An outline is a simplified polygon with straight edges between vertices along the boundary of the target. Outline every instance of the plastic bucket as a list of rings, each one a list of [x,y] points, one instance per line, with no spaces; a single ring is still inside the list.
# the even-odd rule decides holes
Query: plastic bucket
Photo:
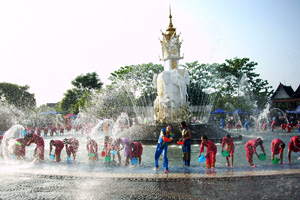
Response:
[[[262,154],[259,154],[259,160],[264,161],[266,160],[266,155]]]
[[[222,153],[221,153],[223,157],[226,157],[230,155],[231,154],[227,151],[222,151]]]
[[[162,139],[167,142],[170,142],[172,140],[166,137],[163,137]]]
[[[206,157],[203,155],[201,155],[198,159],[199,162],[202,163],[206,161]]]
[[[112,150],[109,152],[113,155],[115,155],[117,152],[113,150]]]
[[[109,162],[108,163],[111,161],[111,157],[109,156],[105,156],[105,162]]]
[[[135,157],[131,159],[131,163],[134,165],[138,163],[138,161]]]
[[[55,158],[56,157],[52,154],[50,154],[50,159],[54,160]]]
[[[272,164],[278,164],[280,160],[281,159],[275,158],[272,160]]]
[[[89,153],[89,157],[91,158],[95,157],[95,154],[93,153]]]

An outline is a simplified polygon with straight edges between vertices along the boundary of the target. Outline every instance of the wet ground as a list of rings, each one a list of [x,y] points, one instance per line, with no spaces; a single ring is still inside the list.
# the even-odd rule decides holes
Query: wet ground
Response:
[[[111,172],[59,172],[59,170],[40,170],[24,169],[12,172],[7,171],[2,168],[0,173],[1,179],[0,198],[3,199],[298,199],[300,195],[300,164],[289,165],[281,166],[279,170],[270,168],[264,169],[254,168],[228,170],[224,169],[219,169],[214,171],[208,170],[203,173],[197,173],[186,170],[185,172],[174,172],[167,174],[161,172],[143,173],[133,173],[133,171],[126,173],[113,171]]]
[[[18,161],[14,160],[6,161],[0,159],[0,174],[1,178],[0,199],[119,199],[300,199],[300,163],[297,158],[300,154],[292,153],[292,164],[287,164],[287,148],[284,153],[284,165],[272,165],[270,159],[270,142],[275,138],[280,138],[288,145],[289,138],[299,133],[293,133],[287,134],[278,132],[272,133],[268,132],[258,133],[253,132],[243,133],[243,141],[236,143],[235,165],[233,169],[225,166],[225,158],[220,155],[220,143],[218,147],[216,169],[212,171],[205,168],[204,164],[197,161],[197,156],[199,152],[199,144],[192,147],[191,167],[182,166],[180,146],[171,145],[168,152],[170,173],[165,174],[161,166],[158,171],[153,171],[153,158],[155,146],[145,145],[141,166],[132,165],[127,167],[107,164],[101,159],[97,162],[88,162],[84,136],[76,136],[80,141],[80,146],[77,163],[67,163],[64,149],[62,155],[63,162],[57,163],[47,157],[43,163],[34,163],[31,156],[35,146],[28,147],[26,161]],[[263,137],[268,159],[263,162],[254,157],[254,163],[258,166],[255,168],[249,167],[245,157],[245,151],[243,147],[246,141],[256,137]],[[45,138],[45,155],[48,155],[49,149],[48,145],[50,138]],[[99,149],[101,149],[101,136],[99,139]],[[57,136],[56,139],[63,139],[65,136]],[[162,165],[162,159],[159,164]]]

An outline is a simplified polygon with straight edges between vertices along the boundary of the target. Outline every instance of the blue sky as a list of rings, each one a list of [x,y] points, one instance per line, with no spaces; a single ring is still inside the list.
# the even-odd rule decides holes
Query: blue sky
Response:
[[[267,80],[275,90],[280,82],[296,89],[300,83],[299,79],[300,47],[300,0],[218,0],[161,1],[155,0],[151,1],[129,0],[101,1],[97,0],[81,1],[77,0],[43,1],[37,0],[19,1],[0,1],[0,64],[1,68],[0,82],[9,82],[21,85],[29,85],[37,100],[38,105],[60,101],[67,89],[71,89],[71,81],[78,75],[96,71],[103,82],[108,83],[107,79],[111,73],[123,66],[153,62],[159,64],[159,57],[161,50],[159,39],[161,35],[160,30],[165,31],[169,22],[169,4],[172,8],[173,24],[183,40],[181,52],[185,54],[180,63],[192,62],[197,60],[201,63],[224,63],[225,59],[242,58],[246,57],[253,61],[257,62],[256,73],[260,73],[260,78]]]

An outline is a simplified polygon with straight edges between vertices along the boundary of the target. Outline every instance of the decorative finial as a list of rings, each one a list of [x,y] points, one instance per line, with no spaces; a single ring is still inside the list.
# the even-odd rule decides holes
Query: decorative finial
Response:
[[[169,27],[172,28],[173,27],[172,20],[171,7],[171,5],[169,5],[169,12],[170,12],[169,16],[170,20]]]
[[[166,30],[167,32],[168,38],[169,40],[171,36],[176,32],[176,28],[173,28],[172,19],[171,10],[171,6],[170,4],[169,9],[170,14],[169,15],[170,21],[168,29]]]

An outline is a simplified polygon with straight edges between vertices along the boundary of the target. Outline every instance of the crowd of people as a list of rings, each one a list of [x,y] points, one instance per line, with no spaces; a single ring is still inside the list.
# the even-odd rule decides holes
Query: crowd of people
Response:
[[[162,129],[160,135],[155,152],[155,166],[154,170],[157,170],[159,166],[158,163],[160,155],[163,153],[163,164],[165,172],[169,171],[168,165],[168,161],[167,152],[168,144],[172,141],[173,137],[172,131],[173,129],[172,125],[168,125],[165,129]],[[200,157],[204,151],[205,146],[206,148],[206,152],[205,156],[206,168],[211,169],[215,168],[216,157],[217,151],[217,147],[205,134],[201,139],[200,149],[198,157]],[[191,137],[192,137],[190,129],[187,127],[185,122],[181,122],[180,126],[182,130],[182,137],[177,143],[182,145],[182,157],[184,165],[188,166],[190,165],[191,151]],[[259,159],[259,155],[256,150],[259,145],[264,155],[266,155],[263,144],[263,140],[260,138],[250,139],[245,145],[245,148],[247,160],[251,167],[256,167],[253,162],[253,157],[254,153]],[[222,140],[222,144],[221,155],[224,151],[224,147],[229,154],[225,156],[226,158],[226,166],[234,167],[234,156],[235,146],[232,138],[230,134],[227,134]],[[285,143],[281,139],[277,138],[272,141],[271,145],[271,149],[272,155],[271,154],[272,162],[275,158],[275,155],[279,155],[279,159],[281,164],[283,164],[283,151],[285,147]],[[291,152],[300,152],[300,135],[298,136],[293,136],[290,140],[288,146],[288,163],[292,162],[291,161]],[[230,157],[231,162],[228,161]]]
[[[134,159],[138,160],[138,164],[141,164],[143,151],[143,145],[139,142],[133,141],[133,142],[126,138],[116,138],[105,135],[104,140],[103,148],[100,156],[105,157],[105,161],[108,163],[115,160],[115,157],[118,157],[118,164],[122,165],[121,152],[124,148],[125,166],[130,164],[129,161]],[[43,137],[32,132],[31,129],[27,129],[23,133],[25,138],[17,138],[13,148],[13,157],[19,159],[25,158],[26,147],[32,144],[36,145],[33,156],[36,161],[44,161],[45,145]],[[49,156],[57,162],[61,162],[61,154],[63,149],[65,148],[67,153],[68,161],[76,161],[76,154],[79,148],[79,140],[74,137],[70,137],[62,140],[50,140],[49,145]],[[174,137],[172,125],[167,125],[165,129],[161,129],[154,155],[154,160],[155,166],[154,170],[158,170],[159,166],[159,159],[162,153],[163,155],[163,166],[166,173],[169,171],[168,162],[168,146],[172,141]],[[192,136],[191,131],[187,126],[185,122],[181,122],[180,125],[182,131],[182,135],[177,143],[182,145],[182,156],[183,164],[190,167],[191,153],[191,140]],[[201,139],[200,149],[198,157],[202,156],[206,147],[205,161],[207,168],[214,169],[216,160],[217,147],[205,134]],[[246,156],[250,166],[255,167],[253,160],[254,153],[259,158],[256,148],[259,146],[263,154],[266,155],[262,138],[256,138],[248,141],[245,145]],[[221,155],[225,150],[229,154],[225,156],[227,166],[234,167],[234,157],[235,147],[234,142],[230,134],[227,134],[222,141]],[[281,139],[277,138],[271,142],[271,156],[272,160],[279,159],[281,164],[283,164],[283,152],[286,145]],[[87,156],[89,160],[99,160],[98,145],[95,139],[87,136],[86,144]],[[288,146],[288,163],[291,163],[291,152],[300,152],[300,135],[291,137]],[[274,157],[279,154],[279,158]],[[3,135],[0,139],[2,142]]]
[[[264,120],[258,120],[258,121],[254,123],[254,122],[249,120],[245,120],[244,126],[246,131],[249,131],[250,125],[254,126],[256,131],[267,131],[268,129],[272,131],[272,133],[275,129],[275,125],[277,125],[279,121],[278,121],[276,117],[273,117],[272,120],[268,121]],[[285,122],[281,120],[279,126],[280,124],[281,131],[284,132],[290,133],[295,131],[295,130],[300,133],[300,120],[297,120],[296,122],[289,119]],[[227,120],[223,118],[220,119],[220,126],[223,130],[226,126],[228,131],[232,131],[233,129],[240,130],[241,130],[242,126],[241,124],[235,122],[234,118],[230,115]]]

